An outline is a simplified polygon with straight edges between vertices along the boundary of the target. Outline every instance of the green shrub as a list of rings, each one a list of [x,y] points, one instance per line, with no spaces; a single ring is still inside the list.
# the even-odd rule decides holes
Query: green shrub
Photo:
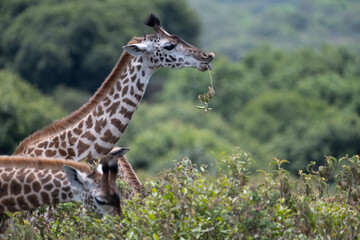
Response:
[[[352,197],[359,184],[358,179],[349,183],[349,179],[359,172],[358,168],[360,161],[358,156],[342,158],[340,162],[347,164],[337,172],[338,190],[333,199],[326,199],[327,181],[337,168],[339,162],[333,157],[326,158],[325,165],[318,168],[314,163],[308,166],[308,173],[300,172],[299,180],[290,181],[289,174],[283,167],[288,161],[275,159],[271,162],[276,168],[271,172],[260,171],[263,175],[263,180],[256,185],[251,184],[248,168],[252,161],[251,156],[237,149],[231,156],[222,155],[219,159],[219,172],[217,178],[208,178],[202,165],[198,170],[188,158],[174,162],[172,168],[145,182],[143,192],[132,200],[125,200],[122,209],[123,213],[120,218],[107,216],[101,219],[89,213],[84,213],[78,204],[69,203],[60,205],[53,209],[51,220],[44,216],[44,208],[34,211],[27,218],[22,214],[8,214],[10,221],[9,227],[4,233],[3,238],[66,239],[72,238],[83,239],[355,239],[360,237],[360,215],[358,211],[358,203],[354,204]],[[342,183],[352,184],[350,188]]]

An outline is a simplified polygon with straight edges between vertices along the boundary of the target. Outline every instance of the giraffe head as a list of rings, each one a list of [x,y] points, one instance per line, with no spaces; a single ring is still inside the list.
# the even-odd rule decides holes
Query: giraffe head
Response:
[[[87,210],[94,212],[102,217],[106,212],[112,215],[121,215],[120,198],[120,194],[116,186],[116,179],[118,168],[117,159],[123,156],[130,149],[122,148],[115,152],[112,152],[102,159],[101,163],[103,173],[101,177],[94,172],[86,174],[70,166],[64,165],[63,167],[73,191],[74,199],[84,202],[83,205]]]
[[[211,70],[210,62],[215,58],[215,53],[206,53],[189,44],[177,36],[169,34],[163,29],[157,16],[152,13],[145,22],[146,25],[154,29],[154,34],[144,35],[140,42],[124,46],[124,49],[133,56],[142,56],[148,60],[149,64],[152,64],[154,68],[164,67],[173,68],[180,68],[189,67],[196,68],[201,71]]]

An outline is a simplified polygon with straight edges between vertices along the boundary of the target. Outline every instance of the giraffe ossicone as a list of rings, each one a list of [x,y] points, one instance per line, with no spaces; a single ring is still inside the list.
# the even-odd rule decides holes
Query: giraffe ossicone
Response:
[[[86,209],[96,213],[101,216],[107,213],[114,215],[121,215],[120,198],[120,194],[116,186],[117,164],[118,158],[123,156],[128,150],[121,149],[106,156],[102,159],[103,169],[103,174],[98,173],[96,170],[91,170],[87,164],[61,159],[37,158],[31,157],[9,156],[0,156],[0,213],[7,211],[12,212],[32,209],[44,205],[52,205],[67,202],[81,201]]]
[[[189,67],[204,71],[211,68],[210,62],[215,58],[214,53],[206,53],[189,44],[177,36],[169,34],[163,29],[157,16],[151,14],[146,21],[146,25],[153,28],[155,32],[143,37],[135,37],[124,47],[124,51],[110,74],[89,101],[78,110],[67,117],[33,134],[21,142],[13,155],[40,157],[53,157],[80,161],[84,159],[91,163],[94,158],[107,154],[115,145],[127,127],[134,113],[137,109],[142,99],[151,76],[159,67],[176,68],[182,68]],[[119,165],[127,163],[126,161],[119,161]],[[130,165],[125,167],[132,170]],[[139,181],[136,185],[141,185]]]

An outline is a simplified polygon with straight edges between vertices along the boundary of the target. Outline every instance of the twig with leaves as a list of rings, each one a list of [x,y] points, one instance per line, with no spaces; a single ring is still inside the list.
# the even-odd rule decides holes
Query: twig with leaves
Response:
[[[200,109],[202,109],[206,112],[213,110],[211,109],[213,108],[209,108],[209,103],[211,99],[215,94],[215,91],[213,87],[213,81],[210,68],[208,67],[209,76],[210,78],[210,82],[211,86],[208,86],[208,92],[205,93],[201,95],[198,95],[198,97],[199,101],[203,103],[205,105],[201,106],[196,106]]]

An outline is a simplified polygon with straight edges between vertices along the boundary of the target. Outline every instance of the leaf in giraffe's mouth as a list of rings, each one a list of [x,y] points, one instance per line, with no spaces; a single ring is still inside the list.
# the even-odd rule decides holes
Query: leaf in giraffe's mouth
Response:
[[[208,92],[207,92],[202,95],[198,95],[198,100],[199,98],[200,102],[204,103],[204,106],[196,106],[200,109],[202,109],[206,112],[207,112],[213,109],[211,108],[209,108],[209,103],[211,99],[215,94],[215,91],[213,87],[213,80],[211,75],[211,71],[212,67],[211,64],[207,63],[208,64],[205,64],[209,71],[210,82],[211,86],[208,86]]]

